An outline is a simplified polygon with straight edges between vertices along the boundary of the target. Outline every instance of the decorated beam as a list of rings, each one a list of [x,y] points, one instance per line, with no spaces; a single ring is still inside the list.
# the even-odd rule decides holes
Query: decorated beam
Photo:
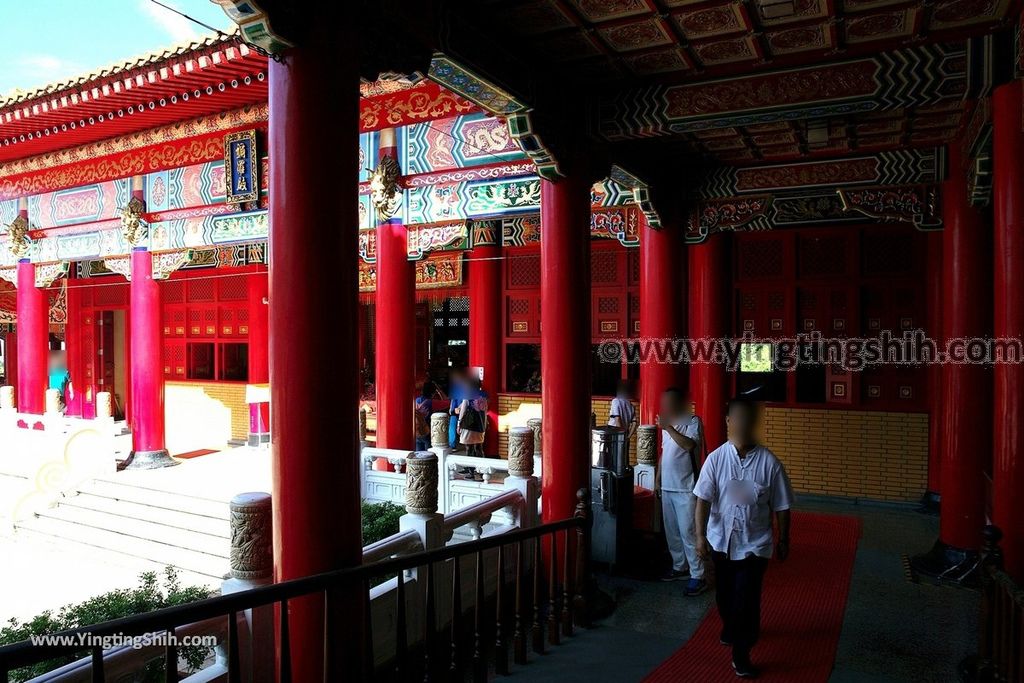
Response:
[[[613,141],[653,137],[723,128],[822,118],[929,105],[963,98],[968,90],[968,61],[965,43],[924,45],[852,60],[702,82],[651,86],[623,93],[603,104],[598,111],[596,134]]]

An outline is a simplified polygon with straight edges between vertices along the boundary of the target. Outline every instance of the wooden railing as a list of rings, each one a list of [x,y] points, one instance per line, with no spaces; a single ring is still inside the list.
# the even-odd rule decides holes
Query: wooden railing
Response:
[[[501,675],[509,673],[510,663],[527,664],[529,650],[540,653],[573,633],[574,625],[586,625],[589,572],[589,505],[583,489],[573,518],[313,576],[284,582],[54,634],[55,641],[64,643],[182,633],[193,623],[226,618],[228,632],[226,655],[228,683],[242,683],[238,618],[244,610],[279,605],[277,681],[292,682],[292,650],[288,636],[289,601],[309,596],[321,596],[326,604],[323,652],[325,680],[461,680],[468,673],[474,681],[486,681],[490,669]],[[393,645],[383,668],[375,651],[374,625],[370,615],[370,584],[377,576],[396,575]],[[26,641],[0,648],[0,683],[8,683],[12,671],[63,655],[83,652],[82,645],[39,644]],[[360,662],[342,661],[337,636],[362,624],[364,652]],[[93,645],[88,667],[92,682],[106,680],[107,653]],[[177,649],[169,645],[164,652],[165,681],[179,681]],[[355,590],[365,597],[363,606],[341,605],[342,597]],[[408,620],[410,595],[423,619]],[[303,651],[321,650],[303,643]],[[412,624],[419,623],[420,633],[413,632]]]
[[[979,650],[976,660],[968,664],[963,678],[979,682],[993,681],[1013,683],[1024,681],[1024,589],[1017,585],[1002,568],[1002,555],[999,545],[1003,533],[995,526],[986,526],[983,532],[984,542],[981,564],[982,597],[979,630]]]

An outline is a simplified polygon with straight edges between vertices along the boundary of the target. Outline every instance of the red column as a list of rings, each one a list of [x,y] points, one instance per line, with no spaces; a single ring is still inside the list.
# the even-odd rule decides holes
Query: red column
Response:
[[[5,381],[7,385],[16,387],[15,392],[17,392],[18,382],[17,380],[18,358],[17,352],[18,344],[16,332],[9,332],[6,337],[5,354]]]
[[[21,259],[17,265],[17,292],[16,296],[17,318],[17,396],[18,410],[23,413],[42,414],[45,409],[45,392],[48,385],[48,358],[49,344],[48,299],[46,291],[35,286],[35,265],[27,259]]]
[[[409,450],[414,446],[413,429],[413,409],[415,373],[415,264],[408,260],[407,231],[399,217],[377,223],[376,338],[376,373],[377,447]],[[398,160],[393,129],[381,130],[380,157],[390,156]]]
[[[86,382],[82,352],[81,295],[81,287],[75,286],[76,280],[73,275],[69,273],[67,284],[66,295],[65,348],[66,362],[71,381],[67,402],[66,415],[79,417],[83,416],[83,401]]]
[[[591,405],[590,227],[590,183],[577,176],[554,182],[541,180],[541,347],[543,464],[542,475],[543,521],[561,520],[574,514],[577,490],[589,485],[589,453]]]
[[[943,405],[942,409],[941,504],[940,540],[949,549],[975,551],[980,545],[980,533],[984,520],[984,491],[982,473],[984,459],[991,450],[991,370],[979,365],[948,363],[942,369]],[[949,146],[949,178],[943,186],[944,252],[943,266],[945,291],[943,310],[944,337],[949,338],[979,337],[989,332],[991,290],[989,237],[977,211],[968,204],[967,189],[958,144]]]
[[[271,432],[275,579],[285,580],[360,564],[362,556],[357,411],[358,377],[352,356],[356,351],[358,220],[357,194],[358,66],[357,24],[341,16],[340,5],[320,4],[304,13],[305,34],[281,61],[269,61],[269,156],[273,161],[270,172],[270,331]],[[292,679],[305,682],[322,680],[323,600],[312,597],[289,602]],[[348,617],[337,624],[341,632],[334,648],[342,663],[360,662],[361,597],[357,593],[341,597]],[[332,220],[325,220],[325,203],[328,199]]]
[[[686,267],[686,253],[680,229],[674,225],[658,230],[649,227],[646,220],[642,220],[640,252],[640,314],[641,336],[653,342],[684,337],[683,305]],[[660,355],[652,343],[640,365],[640,421],[645,424],[654,424],[658,409],[661,395],[668,387],[679,387],[683,369],[676,363],[659,362]]]
[[[249,382],[253,384],[262,384],[269,381],[269,309],[268,305],[269,297],[269,278],[266,270],[247,275],[248,295],[249,330],[248,336],[249,344]]]
[[[131,279],[129,293],[130,392],[131,412],[130,417],[133,450],[129,468],[148,469],[176,464],[165,449],[164,412],[164,382],[162,358],[161,321],[161,300],[159,284],[152,278],[152,254],[144,247],[135,247],[131,254]]]
[[[498,448],[498,393],[501,389],[502,367],[502,297],[501,264],[502,249],[498,246],[479,246],[471,251],[468,276],[470,301],[469,328],[469,365],[483,369],[484,387],[490,396],[485,447],[485,453],[496,456]]]
[[[941,487],[942,423],[942,366],[934,363],[927,367],[929,426],[928,470],[927,489],[922,503],[927,507],[934,508],[939,502]],[[936,231],[927,234],[926,265],[926,304],[929,333],[936,338],[941,338],[943,306],[943,246],[944,236],[942,232]]]
[[[996,89],[993,95],[993,125],[994,179],[993,189],[995,337],[1024,339],[1024,302],[1021,298],[1024,287],[1024,202],[1020,195],[1024,174],[1024,134],[1022,130],[1021,82],[1015,80]],[[1024,366],[1018,362],[997,364],[994,369],[994,407],[993,521],[1004,533],[1003,547],[1006,569],[1017,581],[1024,580],[1024,523],[1021,518],[1021,494],[1024,490],[1024,422],[1021,404],[1024,392]]]
[[[703,244],[689,246],[690,336],[694,339],[722,339],[729,335],[729,319],[731,296],[731,275],[727,234],[712,234]],[[724,364],[696,363],[691,365],[690,385],[694,400],[696,412],[704,421],[706,446],[709,452],[726,441],[725,409],[728,398],[728,374]]]
[[[269,311],[268,306],[269,288],[268,275],[266,271],[258,271],[247,276],[247,284],[249,323],[249,385],[262,385],[269,383]],[[249,409],[249,426],[248,445],[258,446],[269,442],[269,402],[250,398]],[[266,398],[261,393],[260,399]]]

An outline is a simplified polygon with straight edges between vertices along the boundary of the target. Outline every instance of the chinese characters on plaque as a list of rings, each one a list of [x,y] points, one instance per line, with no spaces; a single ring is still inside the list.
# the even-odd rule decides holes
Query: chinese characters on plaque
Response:
[[[259,196],[259,159],[257,155],[255,130],[248,130],[229,134],[225,136],[225,160],[226,202],[231,203],[238,203],[256,201]]]

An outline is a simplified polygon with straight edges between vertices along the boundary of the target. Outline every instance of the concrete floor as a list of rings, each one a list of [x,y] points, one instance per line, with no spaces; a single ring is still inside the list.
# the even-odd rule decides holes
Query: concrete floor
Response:
[[[928,549],[937,535],[939,518],[918,513],[908,508],[804,498],[800,509],[827,513],[855,515],[863,519],[863,534],[856,557],[848,602],[831,683],[944,683],[956,681],[956,664],[974,648],[979,599],[977,593],[963,589],[908,582],[901,557]],[[692,599],[682,596],[683,584],[604,576],[599,579],[602,588],[615,596],[618,605],[614,614],[590,630],[581,633],[523,667],[515,668],[514,677],[533,682],[627,683],[640,680],[690,638],[713,601],[709,594]]]

